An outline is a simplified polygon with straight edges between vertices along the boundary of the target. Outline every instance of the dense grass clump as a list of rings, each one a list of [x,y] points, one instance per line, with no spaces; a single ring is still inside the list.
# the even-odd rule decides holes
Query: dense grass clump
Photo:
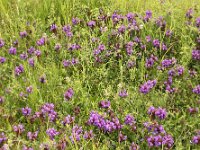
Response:
[[[172,2],[168,0],[164,1],[121,0],[115,1],[99,1],[91,0],[87,1],[65,0],[54,1],[54,0],[15,1],[0,0],[0,7],[1,11],[0,18],[0,116],[0,148],[4,150],[11,149],[21,149],[25,150],[40,149],[46,150],[53,149],[63,150],[68,149],[128,149],[132,150],[147,149],[200,149],[200,121],[199,117],[200,95],[200,7],[198,0]]]

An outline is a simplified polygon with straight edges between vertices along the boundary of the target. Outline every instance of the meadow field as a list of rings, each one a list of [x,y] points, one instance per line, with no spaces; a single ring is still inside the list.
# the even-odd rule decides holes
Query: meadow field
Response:
[[[0,0],[0,150],[137,150],[200,150],[200,43],[200,0]]]

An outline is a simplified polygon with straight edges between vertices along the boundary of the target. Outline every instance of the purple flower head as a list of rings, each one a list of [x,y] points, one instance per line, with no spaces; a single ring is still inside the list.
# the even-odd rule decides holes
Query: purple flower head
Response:
[[[0,137],[0,145],[5,142],[7,141],[7,138],[4,133],[5,132],[1,132]]]
[[[127,136],[122,134],[120,130],[119,136],[118,139],[119,137],[119,142],[122,142],[126,140],[127,138]]]
[[[35,48],[34,47],[30,47],[28,50],[29,55],[30,54],[33,54],[35,52]]]
[[[20,54],[20,59],[22,60],[26,60],[28,58],[28,54],[26,52],[22,52],[24,53]]]
[[[0,103],[1,105],[4,101],[4,99],[1,95],[0,97]]]
[[[158,39],[154,39],[153,42],[153,46],[156,48],[160,48],[160,41]]]
[[[189,107],[191,108],[188,108],[189,113],[191,114],[195,114],[199,112],[199,110],[196,106],[196,108]]]
[[[180,66],[176,68],[178,75],[179,76],[183,75],[184,71],[184,67],[182,66]]]
[[[75,65],[79,63],[79,60],[76,58],[72,58],[71,63],[73,65]]]
[[[0,64],[2,64],[6,62],[6,58],[5,57],[1,57],[0,55]]]
[[[50,27],[50,31],[56,33],[57,32],[57,28],[56,24],[52,24]]]
[[[144,94],[145,94],[149,93],[152,88],[156,85],[157,81],[158,80],[148,80],[147,82],[140,86],[140,92]]]
[[[41,55],[41,51],[39,50],[35,50],[35,56],[40,57]]]
[[[23,150],[35,150],[31,147],[27,147],[29,146],[24,145],[22,149]]]
[[[123,98],[127,97],[128,95],[127,90],[123,89],[125,90],[121,90],[119,93],[119,96]]]
[[[99,107],[104,108],[109,108],[110,106],[110,101],[108,100],[102,100],[101,102],[100,100]]]
[[[146,40],[147,42],[151,42],[151,36],[146,36]]]
[[[137,62],[129,60],[127,64],[127,66],[129,69],[134,67],[136,63]]]
[[[143,18],[143,20],[144,22],[148,22],[152,17],[152,13],[149,9],[148,11],[147,9],[146,14]]]
[[[199,60],[200,62],[200,50],[192,50],[192,58],[195,60]]]
[[[155,116],[156,116],[161,120],[165,119],[167,115],[166,109],[160,108],[161,107],[157,108],[155,112]]]
[[[19,135],[25,131],[24,126],[22,124],[18,124],[18,125],[13,126],[13,131],[16,132],[17,135]]]
[[[118,12],[114,12],[112,15],[112,20],[114,24],[116,24],[121,20],[124,18],[120,15],[116,13]]]
[[[132,22],[135,17],[135,14],[130,12],[130,14],[129,12],[126,16],[129,22]]]
[[[84,136],[83,134],[83,138],[86,140],[89,140],[94,138],[94,135],[92,130],[88,131],[85,131]]]
[[[35,66],[35,62],[34,58],[30,58],[29,57],[28,62],[31,67],[34,67]]]
[[[26,116],[30,116],[32,110],[30,109],[32,108],[26,107],[21,109],[23,115]]]
[[[43,37],[41,38],[36,42],[38,46],[42,46],[46,44],[46,37]]]
[[[92,20],[93,21],[89,21],[87,24],[90,28],[94,28],[96,26],[96,22]]]
[[[54,109],[54,104],[52,103],[48,103],[44,104],[41,108],[41,111],[43,116],[48,116],[51,122],[55,121],[57,117],[57,114]]]
[[[186,16],[185,14],[186,18],[191,19],[193,16],[193,9],[191,8],[186,12]]]
[[[132,125],[136,123],[135,120],[135,119],[132,115],[128,114],[128,116],[127,114],[124,120],[124,123],[128,125]]]
[[[80,19],[78,18],[72,18],[72,24],[75,25],[79,24],[80,23]]]
[[[167,30],[165,34],[167,37],[171,37],[173,33],[171,30]]]
[[[11,47],[9,50],[9,54],[16,55],[17,51],[18,50],[14,47]]]
[[[129,150],[139,150],[140,149],[138,145],[133,142],[132,142],[130,147]]]
[[[27,37],[27,32],[25,31],[23,31],[19,33],[21,38],[23,38]]]
[[[172,136],[167,134],[168,135],[164,135],[162,138],[162,146],[163,144],[166,148],[167,149],[171,149],[172,145],[173,147],[174,141]]]
[[[71,61],[69,60],[63,60],[63,62],[62,62],[64,67],[69,67],[71,65]]]
[[[200,135],[195,135],[197,136],[193,136],[192,141],[193,144],[200,144]]]
[[[167,68],[174,64],[175,62],[171,59],[165,59],[160,63],[162,63],[162,67]]]
[[[118,28],[118,32],[122,34],[125,33],[126,29],[126,26],[122,25]]]
[[[4,43],[3,39],[0,38],[0,48],[1,48],[5,45],[5,41]]]
[[[73,144],[74,142],[75,141],[80,141],[82,133],[83,132],[82,127],[80,127],[77,125],[75,125],[72,129],[72,135],[70,136],[70,140],[71,140]]]
[[[72,115],[67,115],[62,122],[62,123],[65,127],[66,124],[71,124],[75,121],[75,117],[70,116]]]
[[[165,28],[166,24],[166,22],[162,16],[160,16],[156,21],[156,25],[159,27],[163,30]]]
[[[62,48],[61,44],[57,43],[54,48],[56,52],[57,50],[57,52]]]
[[[196,85],[198,86],[194,87],[192,91],[193,91],[193,93],[200,95],[200,85]]]
[[[32,93],[33,92],[33,88],[34,87],[30,86],[26,88],[27,93]]]
[[[196,27],[200,27],[200,17],[199,17],[197,18],[196,19]]]
[[[59,135],[59,132],[56,132],[58,131],[53,128],[50,128],[46,130],[46,134],[48,135],[51,140],[54,140],[55,136]]]
[[[24,68],[23,65],[19,64],[21,65],[15,67],[15,75],[18,76],[22,73],[24,72]]]
[[[46,83],[46,77],[45,76],[41,76],[39,79],[40,82],[42,83]]]
[[[64,94],[64,99],[67,101],[71,99],[72,99],[72,98],[74,94],[74,92],[72,88],[69,88]]]
[[[76,44],[71,44],[69,48],[68,49],[68,50],[73,51],[73,50],[77,50],[81,49],[81,46],[75,43]]]
[[[71,26],[69,25],[66,26],[66,25],[62,28],[65,33],[71,32]]]
[[[146,59],[145,67],[148,68],[152,68],[156,60],[157,62],[158,58],[156,56],[152,55],[151,55],[151,57]]]
[[[36,140],[38,135],[38,131],[34,132],[28,132],[27,135],[28,139],[32,141]]]

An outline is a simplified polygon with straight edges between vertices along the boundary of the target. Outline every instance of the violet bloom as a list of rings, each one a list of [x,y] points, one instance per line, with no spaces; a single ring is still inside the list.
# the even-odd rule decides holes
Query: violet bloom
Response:
[[[171,37],[173,33],[171,30],[167,30],[165,34],[167,37]]]
[[[61,44],[57,43],[54,48],[56,52],[57,50],[57,52],[62,48]]]
[[[67,102],[68,100],[69,102],[70,98],[71,100],[74,94],[74,92],[72,88],[69,88],[64,94],[64,98]]]
[[[199,109],[197,107],[195,108],[189,107],[191,108],[188,108],[189,113],[192,114],[198,113]]]
[[[54,140],[55,136],[59,135],[59,131],[58,133],[54,128],[49,128],[49,130],[48,128],[46,132],[47,134],[51,140]]]
[[[15,131],[17,135],[19,135],[25,131],[24,126],[21,124],[20,124],[13,126],[14,133]]]
[[[173,61],[170,59],[164,59],[162,62],[162,67],[167,68],[171,66],[172,64],[173,66]]]
[[[126,29],[126,26],[122,25],[118,28],[118,32],[122,34],[125,33]]]
[[[148,11],[147,9],[146,14],[143,19],[145,21],[143,22],[148,22],[152,17],[152,13],[149,9]]]
[[[135,17],[135,14],[134,14],[130,12],[130,14],[129,12],[126,16],[129,22],[132,22]]]
[[[40,57],[41,55],[41,51],[40,50],[36,50],[35,52],[35,56]]]
[[[41,38],[36,42],[38,46],[40,46],[45,45],[46,41],[46,39],[47,38],[43,37]]]
[[[193,136],[192,141],[193,144],[200,144],[200,135],[195,135],[197,136]]]
[[[177,72],[178,72],[178,76],[179,76],[183,75],[184,71],[184,67],[182,66],[180,66],[176,68]]]
[[[186,16],[185,14],[186,18],[191,19],[193,16],[193,9],[191,8],[186,12]]]
[[[73,50],[77,50],[81,49],[81,46],[75,43],[76,44],[71,44],[69,48],[68,49],[68,50],[73,51]]]
[[[155,116],[156,116],[161,120],[165,119],[167,115],[166,109],[160,108],[161,107],[157,108],[155,112]]]
[[[121,90],[119,93],[119,96],[123,98],[127,97],[128,95],[127,90],[123,89],[125,90]]]
[[[1,48],[5,45],[5,41],[4,43],[3,39],[0,38],[0,48]]]
[[[46,83],[46,77],[45,76],[41,76],[39,79],[40,82],[42,83]]]
[[[145,94],[149,93],[152,88],[156,85],[157,81],[158,80],[148,80],[147,82],[140,86],[140,92],[144,94]]]
[[[2,64],[6,62],[6,58],[0,56],[0,64]]]
[[[84,136],[83,134],[83,138],[86,140],[89,140],[94,138],[94,135],[92,130],[88,131],[85,131]]]
[[[135,120],[135,119],[132,115],[128,114],[128,116],[127,114],[124,120],[124,123],[131,126],[136,123]]]
[[[135,61],[130,61],[132,60],[128,61],[127,66],[129,69],[134,67],[136,63]]]
[[[7,138],[4,133],[5,132],[1,132],[0,137],[0,145],[5,142],[7,141]]]
[[[80,19],[78,18],[72,18],[72,24],[75,25],[79,24],[80,23]]]
[[[32,141],[36,140],[38,135],[38,131],[34,132],[28,132],[27,135],[28,139]]]
[[[46,116],[48,116],[51,122],[55,121],[57,117],[57,112],[55,112],[54,108],[54,104],[52,103],[47,103],[45,104],[41,107],[42,116],[43,114],[44,118]]]
[[[32,148],[24,145],[22,149],[23,150],[35,150]]]
[[[149,136],[147,139],[148,145],[150,147],[160,147],[162,144],[162,136],[160,135],[151,136],[153,135]]]
[[[75,65],[79,63],[79,60],[76,58],[72,58],[71,63],[73,65]]]
[[[192,50],[192,58],[195,60],[200,60],[200,50]]]
[[[160,16],[156,21],[157,26],[161,28],[162,29],[164,29],[166,26],[166,22],[162,16]]]
[[[33,92],[33,88],[34,87],[30,86],[26,88],[27,93],[32,93]]]
[[[21,38],[23,38],[27,37],[27,32],[25,31],[23,31],[19,33]]]
[[[28,54],[24,52],[21,54],[20,55],[20,59],[22,60],[26,60],[28,58]]]
[[[9,54],[16,55],[17,51],[18,50],[14,47],[11,47],[9,50]]]
[[[19,64],[21,65],[15,67],[15,75],[18,76],[22,73],[24,72],[24,68],[23,65]]]
[[[193,91],[193,93],[200,95],[200,85],[196,85],[198,86],[194,87],[192,91]]]
[[[122,18],[122,16],[118,14],[116,13],[118,12],[114,12],[112,15],[112,20],[114,24],[117,24]]]
[[[72,115],[67,115],[62,122],[62,123],[65,127],[67,123],[68,125],[73,123],[75,121],[75,117],[70,116]]]
[[[1,105],[4,101],[4,99],[1,95],[0,97],[0,103]]]
[[[200,27],[200,18],[199,16],[196,20],[196,27]]]
[[[138,145],[133,142],[132,142],[130,147],[129,150],[139,150],[140,149]]]
[[[23,115],[26,116],[30,116],[31,114],[31,110],[32,112],[31,108],[27,107],[21,109]]]
[[[148,68],[152,68],[156,60],[157,62],[158,58],[156,56],[152,55],[151,55],[151,57],[146,59],[145,67]]]
[[[72,129],[72,135],[69,137],[72,143],[74,143],[76,141],[80,141],[81,139],[82,131],[83,133],[82,127],[80,127],[77,125],[75,125]]]
[[[151,36],[146,36],[146,40],[147,42],[151,42]]]
[[[119,136],[118,139],[119,137],[119,142],[125,141],[127,138],[127,136],[122,134],[120,130]]]
[[[94,28],[96,26],[96,22],[94,21],[90,21],[86,24],[91,28]]]
[[[35,66],[35,62],[34,58],[30,58],[29,60],[28,58],[28,62],[31,67],[34,67]]]
[[[108,100],[102,100],[104,101],[100,101],[99,106],[100,107],[105,108],[109,108],[110,106],[110,101]]]
[[[57,31],[57,27],[56,24],[52,24],[50,27],[50,31],[55,33]]]
[[[34,47],[30,47],[28,50],[29,55],[30,54],[33,54],[35,52],[35,48]]]
[[[63,60],[63,62],[62,62],[64,67],[69,67],[71,65],[71,61],[69,60]]]
[[[174,141],[172,136],[167,134],[166,136],[165,134],[163,138],[162,136],[162,145],[164,145],[164,147],[168,148],[166,149],[171,149],[172,145],[173,147]]]
[[[160,41],[158,39],[154,39],[153,42],[153,46],[156,48],[160,48]]]
[[[129,56],[132,55],[133,51],[133,49],[134,43],[131,41],[127,43],[126,46],[126,51]]]

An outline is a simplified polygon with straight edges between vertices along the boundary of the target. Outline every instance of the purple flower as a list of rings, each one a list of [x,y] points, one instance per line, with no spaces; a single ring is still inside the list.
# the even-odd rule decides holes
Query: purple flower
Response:
[[[166,109],[160,108],[160,107],[156,109],[155,112],[155,116],[156,116],[161,120],[165,119],[167,115]]]
[[[94,28],[96,26],[96,22],[94,21],[90,21],[86,24],[91,28]]]
[[[135,17],[135,14],[130,12],[130,14],[129,12],[126,16],[129,22],[132,22]]]
[[[33,88],[34,87],[30,86],[26,88],[27,93],[32,93],[33,92]]]
[[[177,72],[178,72],[178,76],[179,76],[183,75],[184,71],[184,67],[182,66],[180,66],[176,68]]]
[[[147,42],[151,42],[151,36],[146,36],[146,40]]]
[[[48,103],[44,104],[41,108],[41,111],[43,116],[48,116],[51,122],[55,121],[57,117],[57,114],[54,109],[54,104],[52,103]]]
[[[151,57],[146,59],[145,67],[148,68],[152,68],[156,60],[157,62],[158,58],[156,56],[152,55],[151,55]]]
[[[63,60],[63,66],[65,67],[69,67],[71,65],[71,61],[69,60]]]
[[[13,126],[13,128],[14,132],[18,133],[16,134],[19,135],[25,131],[24,126],[21,124],[20,124]]]
[[[46,41],[46,37],[43,37],[41,38],[36,42],[38,46],[40,46],[45,45]]]
[[[127,66],[129,69],[135,66],[136,62],[134,61],[129,60],[127,64]]]
[[[54,48],[56,52],[57,50],[57,52],[62,48],[61,44],[57,43]]]
[[[30,116],[32,110],[30,109],[32,108],[26,107],[21,109],[23,115],[26,116]]]
[[[35,48],[34,47],[30,47],[28,50],[29,55],[30,54],[33,54],[35,52]]]
[[[56,24],[52,24],[50,27],[50,31],[55,33],[57,31],[57,27]]]
[[[78,18],[72,18],[72,24],[75,25],[79,24],[80,23],[80,19]]]
[[[64,94],[64,99],[68,101],[68,100],[72,99],[72,98],[74,94],[74,92],[72,88],[69,88]]]
[[[139,150],[140,149],[138,145],[133,142],[132,142],[130,147],[129,150]]]
[[[109,108],[110,106],[110,101],[108,100],[102,100],[101,102],[100,100],[99,106],[103,108]]]
[[[200,17],[199,17],[197,18],[196,19],[196,27],[200,27]]]
[[[163,145],[167,148],[169,149],[173,146],[174,142],[173,137],[170,135],[164,135],[166,136],[162,137],[162,145]]]
[[[28,58],[28,62],[31,67],[34,67],[35,63],[34,58],[30,58],[29,60]]]
[[[41,51],[39,50],[35,50],[35,54],[38,58],[39,57],[41,56]]]
[[[1,105],[4,101],[4,99],[1,95],[0,97],[0,103]]]
[[[165,34],[167,37],[171,37],[173,33],[171,30],[167,30]]]
[[[124,123],[128,125],[132,125],[135,124],[135,119],[132,115],[128,114],[128,116],[127,114],[124,120]]]
[[[28,132],[27,135],[28,139],[32,141],[36,140],[36,139],[38,135],[38,131],[34,132]]]
[[[27,32],[25,31],[23,31],[19,33],[21,38],[23,38],[27,37]]]
[[[80,141],[82,133],[83,132],[82,127],[80,127],[77,125],[75,125],[72,129],[72,135],[69,137],[73,144],[74,142],[75,141]]]
[[[122,25],[118,28],[118,32],[122,34],[125,33],[126,27],[127,26]]]
[[[0,38],[0,48],[1,48],[5,45],[5,41],[4,43],[3,39]]]
[[[6,62],[6,58],[0,56],[0,64],[2,64]]]
[[[195,108],[189,107],[191,108],[188,108],[189,113],[192,114],[198,113],[199,109],[197,107]]]
[[[33,148],[29,147],[28,147],[24,145],[22,150],[35,150]]]
[[[134,43],[131,41],[127,43],[126,46],[126,51],[128,55],[132,55],[133,51],[133,49]]]
[[[48,128],[46,132],[47,134],[51,140],[54,140],[55,136],[59,135],[59,131],[58,133],[54,128],[49,128],[49,130]]]
[[[24,68],[23,65],[19,64],[21,65],[15,67],[15,75],[18,76],[22,73],[24,72]]]
[[[46,77],[45,76],[41,76],[39,79],[40,82],[42,83],[46,83]]]
[[[164,59],[162,62],[162,67],[167,68],[174,64],[174,61],[171,59]]]
[[[196,85],[198,86],[194,87],[192,91],[193,91],[193,93],[200,95],[200,85]]]
[[[128,95],[127,90],[123,89],[125,90],[121,90],[119,93],[119,96],[123,98],[127,97]]]
[[[83,134],[83,138],[86,140],[89,140],[94,138],[94,135],[92,130],[88,131],[85,131],[84,136]]]
[[[195,135],[197,136],[193,136],[192,141],[193,144],[200,144],[200,135]]]
[[[156,21],[157,26],[161,28],[162,29],[164,29],[166,25],[166,22],[162,16],[160,16]]]
[[[66,124],[71,124],[75,121],[75,117],[70,116],[72,115],[67,115],[62,122],[62,123],[65,127]]]
[[[200,60],[200,50],[192,50],[192,58],[195,60]]]
[[[28,54],[24,52],[21,54],[20,55],[20,59],[25,60],[28,58]]]
[[[160,48],[160,41],[158,39],[154,39],[153,42],[153,46],[157,48]]]
[[[122,134],[120,130],[119,136],[118,139],[119,137],[119,142],[125,141],[127,138],[127,136]]]
[[[79,50],[81,47],[81,46],[75,43],[76,44],[69,45],[71,46],[67,49],[71,51],[75,50]]]
[[[143,19],[146,23],[147,22],[152,18],[152,13],[149,9],[148,11],[147,9],[146,14]]]
[[[191,8],[186,12],[186,16],[185,14],[186,18],[191,19],[193,16],[193,9]]]
[[[4,133],[5,132],[1,132],[0,137],[0,145],[4,142],[8,141],[7,140],[7,138]]]
[[[11,47],[9,50],[9,54],[16,55],[17,51],[18,50],[14,47]]]
[[[158,80],[148,80],[147,82],[140,86],[140,92],[144,94],[145,94],[149,93],[152,88],[156,85],[157,81]]]

